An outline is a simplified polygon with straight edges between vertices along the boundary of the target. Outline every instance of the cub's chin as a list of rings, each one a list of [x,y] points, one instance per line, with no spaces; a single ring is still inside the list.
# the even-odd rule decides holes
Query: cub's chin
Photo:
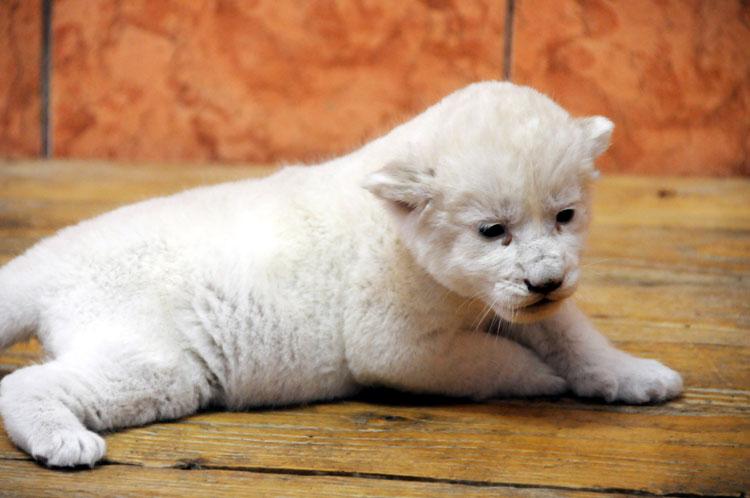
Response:
[[[502,319],[508,322],[522,324],[535,322],[546,318],[557,312],[565,299],[553,300],[545,298],[535,303],[524,307],[514,309],[498,308],[494,310]]]

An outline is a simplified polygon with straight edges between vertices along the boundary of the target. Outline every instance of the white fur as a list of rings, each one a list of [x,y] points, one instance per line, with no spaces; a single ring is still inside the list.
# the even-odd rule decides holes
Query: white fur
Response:
[[[51,466],[92,465],[104,455],[105,443],[95,432],[184,416],[210,404],[236,409],[257,405],[277,405],[346,396],[367,385],[380,384],[412,391],[476,397],[559,394],[570,388],[579,395],[637,403],[666,400],[681,393],[680,375],[654,361],[637,359],[613,348],[567,300],[577,286],[579,257],[590,215],[589,192],[595,157],[606,149],[613,125],[605,118],[574,119],[552,101],[532,89],[490,81],[460,90],[385,136],[351,154],[316,167],[290,167],[264,179],[206,187],[125,207],[66,229],[42,241],[0,270],[0,348],[36,333],[50,355],[48,363],[23,368],[5,377],[0,386],[0,412],[12,441]],[[528,308],[541,297],[529,291],[525,282],[563,281],[547,304]],[[479,226],[504,223],[508,234],[492,241],[479,235]],[[556,223],[556,214],[567,207],[577,210],[570,224]],[[503,335],[486,333],[490,324],[498,325]]]

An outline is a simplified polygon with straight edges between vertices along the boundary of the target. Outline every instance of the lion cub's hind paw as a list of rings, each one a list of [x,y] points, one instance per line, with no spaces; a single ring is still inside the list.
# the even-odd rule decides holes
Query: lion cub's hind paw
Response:
[[[38,461],[49,467],[64,467],[87,466],[91,467],[104,456],[106,448],[105,440],[96,433],[83,429],[63,429],[55,432],[49,436],[31,443],[30,453]]]

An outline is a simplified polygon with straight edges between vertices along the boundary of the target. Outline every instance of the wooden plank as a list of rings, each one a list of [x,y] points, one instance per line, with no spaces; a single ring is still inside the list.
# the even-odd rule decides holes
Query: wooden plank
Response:
[[[131,165],[96,161],[57,161],[19,161],[0,164],[3,198],[9,200],[40,199],[51,202],[60,201],[75,203],[80,201],[114,203],[131,202],[136,199],[166,194],[195,186],[253,177],[266,176],[278,168],[259,166],[182,165],[174,164]]]
[[[30,341],[16,344],[5,350],[0,350],[0,377],[8,373],[14,369],[27,365],[38,362],[43,359],[44,355],[39,343],[35,338]]]
[[[750,230],[750,208],[748,201],[750,190],[750,182],[743,178],[705,178],[659,177],[648,178],[633,176],[605,176],[595,187],[595,223],[615,223],[622,226],[679,227],[699,235],[702,229]]]
[[[750,375],[750,348],[684,342],[648,342],[640,340],[615,341],[619,348],[640,356],[657,359],[669,365],[682,373],[686,386],[707,389],[741,391],[748,392],[748,379]],[[39,361],[44,356],[38,349],[32,350],[23,345],[16,345],[0,354],[0,377],[17,368]]]
[[[750,364],[746,349],[739,349],[729,346],[723,347],[687,342],[680,344],[639,341],[617,341],[618,346],[634,354],[657,358],[673,366],[682,372],[686,387],[685,394],[680,399],[664,405],[648,407],[650,413],[679,414],[690,412],[694,415],[750,414],[750,392],[747,388],[748,368]],[[0,353],[0,377],[15,369],[43,360],[43,354],[37,341],[31,341],[17,344]],[[555,400],[553,404],[565,402],[578,409],[587,409],[621,411],[631,410],[627,405],[608,405],[570,397]],[[701,368],[695,368],[696,358],[701,362]],[[642,407],[631,407],[634,412],[640,411]]]
[[[277,474],[265,472],[197,468],[193,465],[183,469],[146,468],[137,466],[109,465],[92,470],[80,470],[73,472],[61,472],[46,469],[27,461],[0,460],[0,475],[3,479],[0,496],[27,496],[37,498],[63,496],[89,497],[112,496],[128,497],[159,496],[207,496],[216,497],[261,496],[309,497],[313,496],[336,497],[366,496],[375,497],[429,497],[458,496],[474,498],[505,496],[513,498],[534,497],[595,498],[611,495],[588,490],[584,492],[570,490],[495,486],[479,483],[464,484],[456,483],[408,481],[380,478],[376,476],[348,476]]]
[[[253,166],[157,165],[115,165],[106,162],[64,161],[20,162],[0,163],[2,198],[8,200],[34,199],[93,202],[98,201],[110,204],[119,204],[155,195],[159,195],[202,184],[267,175],[275,168]],[[691,231],[701,229],[750,230],[750,208],[747,201],[750,191],[750,182],[744,179],[682,178],[643,178],[632,176],[609,176],[599,181],[596,190],[595,223],[604,225],[613,224],[630,227],[677,227]]]
[[[682,325],[684,329],[697,328],[732,330],[744,336],[744,340],[740,338],[734,338],[745,345],[749,345],[745,332],[750,326],[750,302],[746,299],[749,294],[742,288],[727,286],[718,288],[713,286],[685,285],[676,286],[666,285],[651,286],[634,284],[628,285],[617,283],[601,282],[593,283],[592,279],[586,278],[574,299],[591,316],[603,319],[616,318],[634,320],[653,323],[668,323]],[[635,329],[633,338],[639,337]]]
[[[750,270],[750,261],[747,257],[750,252],[750,230],[733,229],[717,227],[708,227],[697,230],[688,230],[684,228],[667,226],[658,227],[622,225],[596,216],[591,228],[587,254],[583,262],[588,266],[604,263],[612,267],[623,265],[644,269],[657,269],[671,268],[692,273],[716,275],[738,273],[746,276]],[[599,207],[599,203],[594,206],[595,213]]]

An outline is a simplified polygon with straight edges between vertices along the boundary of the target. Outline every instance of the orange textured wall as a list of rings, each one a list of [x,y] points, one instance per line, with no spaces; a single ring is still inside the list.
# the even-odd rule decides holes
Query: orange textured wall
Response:
[[[34,157],[40,153],[40,85],[39,74],[41,50],[41,2],[24,0],[0,0],[0,157]]]
[[[617,123],[613,148],[601,162],[602,170],[662,174],[750,175],[750,6],[745,0],[463,0],[54,0],[52,60],[51,133],[55,157],[164,161],[274,162],[313,161],[350,150],[461,86],[479,79],[503,79],[505,62],[509,63],[511,80],[540,88],[577,114],[605,114]],[[39,151],[39,0],[0,0],[0,157],[34,157]],[[505,39],[512,39],[511,59],[504,62]],[[508,13],[513,30],[504,32]]]
[[[502,33],[505,9],[502,1],[324,1],[270,0],[249,2],[216,0],[166,1],[60,0],[56,2],[53,95],[55,151],[58,156],[213,161],[250,161],[311,160],[346,151],[450,92],[474,80],[499,77],[502,65]]]
[[[617,124],[612,147],[600,165],[605,170],[647,173],[664,171],[680,174],[750,174],[750,9],[747,2],[728,0],[583,0],[577,1],[519,0],[515,20],[512,80],[533,86],[549,94],[576,114],[599,113],[609,116]]]

